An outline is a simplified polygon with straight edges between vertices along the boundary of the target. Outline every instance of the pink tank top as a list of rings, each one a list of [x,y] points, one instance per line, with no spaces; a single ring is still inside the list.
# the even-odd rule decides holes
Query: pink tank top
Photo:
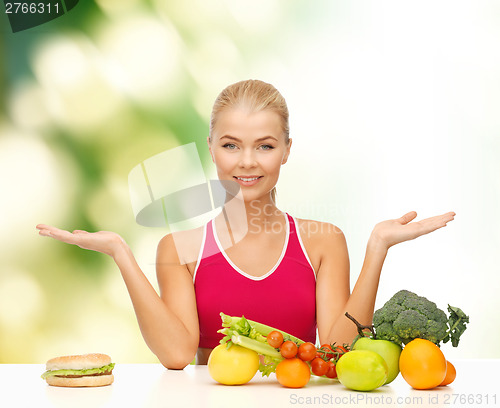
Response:
[[[223,336],[216,331],[222,328],[220,312],[233,316],[242,316],[278,328],[303,340],[315,343],[316,335],[316,282],[315,273],[305,250],[294,220],[290,215],[286,214],[286,237],[284,247],[280,257],[275,266],[265,275],[257,277],[249,275],[233,264],[221,246],[215,230],[214,220],[206,224],[203,241],[193,279],[195,290],[200,332],[199,347],[214,348]]]

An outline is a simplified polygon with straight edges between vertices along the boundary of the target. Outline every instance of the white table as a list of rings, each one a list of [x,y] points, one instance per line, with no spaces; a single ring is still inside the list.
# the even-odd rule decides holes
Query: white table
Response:
[[[318,407],[323,406],[380,407],[385,406],[417,408],[430,407],[500,407],[500,360],[460,360],[454,362],[457,372],[457,378],[453,384],[433,390],[414,390],[399,376],[389,385],[368,393],[349,391],[337,381],[314,377],[305,388],[290,389],[280,386],[274,375],[263,379],[258,372],[250,383],[240,386],[225,386],[218,384],[209,376],[206,366],[189,366],[180,371],[167,370],[159,364],[117,364],[114,371],[115,381],[111,386],[92,388],[64,388],[48,386],[39,376],[46,370],[43,364],[0,364],[0,408],[10,408],[27,407],[31,408],[54,407],[68,408],[129,407],[229,407],[233,408],[252,407]]]

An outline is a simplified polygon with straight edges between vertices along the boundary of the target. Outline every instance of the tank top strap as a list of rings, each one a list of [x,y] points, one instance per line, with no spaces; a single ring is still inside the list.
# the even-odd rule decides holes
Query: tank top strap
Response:
[[[205,240],[203,244],[203,250],[202,259],[205,259],[219,252],[220,252],[215,238],[213,229],[215,228],[214,219],[213,219],[206,224]]]
[[[209,257],[216,254],[216,253],[220,252],[217,245],[213,232],[213,219],[204,225],[203,232],[203,236],[201,246],[199,252],[195,269],[193,275],[193,283],[196,278],[197,272],[201,265],[201,263]]]
[[[296,226],[294,216],[293,218],[290,214],[286,213],[286,215],[288,219],[290,231],[290,234],[296,234]]]
[[[287,213],[288,218],[290,227],[290,233],[287,252],[288,250],[292,257],[297,258],[301,260],[305,260],[315,274],[315,272],[302,240],[299,228],[296,219]]]
[[[292,248],[295,252],[299,246],[300,248],[299,235],[297,227],[295,220],[292,216],[287,213],[286,214],[286,215],[288,219],[289,227],[289,231],[288,248],[292,247],[294,248]]]

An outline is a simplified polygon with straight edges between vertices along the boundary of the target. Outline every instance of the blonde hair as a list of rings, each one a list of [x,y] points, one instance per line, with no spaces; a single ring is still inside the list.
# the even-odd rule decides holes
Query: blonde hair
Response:
[[[273,85],[259,80],[244,80],[228,86],[219,94],[214,103],[210,120],[209,141],[212,142],[212,135],[216,125],[218,114],[225,109],[242,107],[252,112],[258,112],[264,110],[270,110],[278,114],[281,120],[285,143],[289,144],[289,113],[285,99]],[[271,192],[271,197],[274,202],[276,195],[276,188],[274,187]]]

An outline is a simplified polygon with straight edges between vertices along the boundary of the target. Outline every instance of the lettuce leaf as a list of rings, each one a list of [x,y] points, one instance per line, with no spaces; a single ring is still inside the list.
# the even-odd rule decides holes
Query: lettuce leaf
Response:
[[[44,379],[51,376],[79,375],[89,375],[102,373],[112,371],[116,363],[111,363],[111,364],[98,368],[79,370],[62,369],[60,370],[49,370],[42,374],[41,378]]]

